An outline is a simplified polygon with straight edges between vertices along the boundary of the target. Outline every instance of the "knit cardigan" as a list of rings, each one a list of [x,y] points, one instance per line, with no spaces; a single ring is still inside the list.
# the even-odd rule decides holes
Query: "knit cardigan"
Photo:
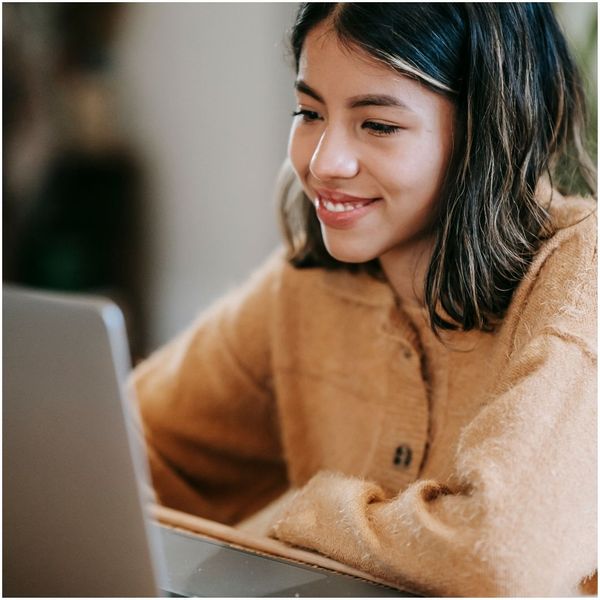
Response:
[[[435,338],[423,307],[399,302],[389,284],[364,274],[291,267],[278,251],[242,286],[202,313],[192,326],[136,368],[132,381],[138,398],[155,490],[161,504],[231,525],[255,513],[289,488],[296,490],[268,532],[283,541],[326,555],[397,585],[435,595],[482,596],[561,596],[578,594],[578,585],[597,570],[596,263],[597,232],[594,203],[555,195],[551,212],[557,232],[542,246],[515,294],[506,316],[494,332],[447,332]]]

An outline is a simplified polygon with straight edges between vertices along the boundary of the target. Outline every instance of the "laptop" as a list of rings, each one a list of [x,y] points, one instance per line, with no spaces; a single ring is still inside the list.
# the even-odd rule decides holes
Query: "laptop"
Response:
[[[317,567],[257,553],[160,524],[149,517],[149,474],[133,401],[125,396],[125,381],[131,368],[123,315],[116,305],[103,298],[27,290],[4,286],[3,299],[3,596],[118,597],[189,596],[212,597],[289,596],[293,597],[398,596],[411,594]]]

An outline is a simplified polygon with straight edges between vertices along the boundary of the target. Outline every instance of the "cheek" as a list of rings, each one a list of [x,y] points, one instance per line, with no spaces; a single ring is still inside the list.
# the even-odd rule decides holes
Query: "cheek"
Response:
[[[393,157],[389,156],[386,160],[388,168],[386,173],[393,173],[392,177],[388,177],[389,185],[395,188],[415,188],[424,192],[429,192],[438,188],[441,181],[444,177],[448,161],[448,154],[446,149],[438,138],[420,140],[405,147]]]

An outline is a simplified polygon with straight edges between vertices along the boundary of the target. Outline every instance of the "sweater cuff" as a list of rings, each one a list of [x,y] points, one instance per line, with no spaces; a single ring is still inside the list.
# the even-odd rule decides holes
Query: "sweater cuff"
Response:
[[[371,503],[385,500],[384,492],[379,486],[373,483],[331,472],[319,472],[302,488],[292,497],[271,529],[270,535],[284,542],[319,552],[342,562],[356,563],[359,556],[363,556],[377,544],[377,537],[370,527],[367,508]],[[361,533],[357,537],[357,529]]]

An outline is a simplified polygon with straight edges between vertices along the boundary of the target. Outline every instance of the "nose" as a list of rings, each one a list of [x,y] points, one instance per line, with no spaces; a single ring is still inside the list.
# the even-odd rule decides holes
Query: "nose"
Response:
[[[359,170],[359,162],[357,157],[353,151],[352,146],[340,130],[336,131],[329,127],[324,130],[314,151],[309,166],[310,172],[314,178],[323,181],[342,178],[343,179],[351,178],[357,175]]]

